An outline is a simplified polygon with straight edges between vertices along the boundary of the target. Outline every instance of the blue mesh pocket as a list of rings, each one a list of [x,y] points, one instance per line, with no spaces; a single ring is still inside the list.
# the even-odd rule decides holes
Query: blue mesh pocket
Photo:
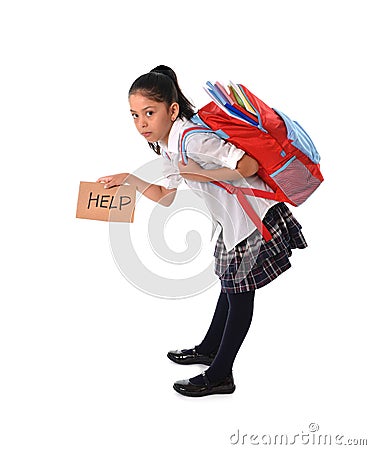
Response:
[[[270,175],[287,197],[297,206],[303,203],[318,187],[321,183],[321,181],[312,175],[312,174],[304,164],[295,157],[293,157],[281,168]]]

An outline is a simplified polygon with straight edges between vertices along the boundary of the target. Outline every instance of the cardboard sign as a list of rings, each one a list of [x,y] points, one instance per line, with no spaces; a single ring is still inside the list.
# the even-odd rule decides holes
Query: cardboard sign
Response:
[[[136,187],[131,185],[124,185],[111,188],[104,188],[104,183],[88,182],[80,182],[76,216],[78,218],[97,220],[119,222],[133,222],[134,218],[135,201],[136,197]]]

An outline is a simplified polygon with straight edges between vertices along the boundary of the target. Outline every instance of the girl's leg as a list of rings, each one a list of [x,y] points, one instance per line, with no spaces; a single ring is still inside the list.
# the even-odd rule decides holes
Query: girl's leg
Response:
[[[232,373],[232,367],[236,356],[245,338],[251,324],[253,313],[255,290],[236,294],[227,294],[229,309],[222,339],[216,356],[212,364],[205,373],[210,382],[213,383],[223,380]],[[194,384],[203,384],[204,382],[202,375],[189,379]]]
[[[204,355],[208,355],[213,353],[217,353],[221,342],[227,318],[228,315],[229,305],[227,294],[221,291],[211,323],[207,332],[203,340],[196,348],[197,352]]]

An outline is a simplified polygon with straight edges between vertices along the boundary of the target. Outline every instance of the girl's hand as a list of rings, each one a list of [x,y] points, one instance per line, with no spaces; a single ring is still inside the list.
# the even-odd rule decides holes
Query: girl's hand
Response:
[[[110,188],[116,186],[122,185],[127,179],[129,175],[129,173],[121,173],[115,175],[105,176],[98,179],[97,182],[101,183],[105,183],[104,188]]]
[[[178,164],[179,171],[181,176],[184,178],[192,180],[197,178],[198,179],[201,174],[204,170],[201,166],[192,159],[188,157],[188,163],[184,165],[182,161],[181,160]]]

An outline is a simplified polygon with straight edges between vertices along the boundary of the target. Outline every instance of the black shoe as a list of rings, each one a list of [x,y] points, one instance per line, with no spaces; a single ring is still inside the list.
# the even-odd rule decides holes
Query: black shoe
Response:
[[[215,358],[215,354],[205,355],[198,353],[194,347],[191,351],[187,350],[181,350],[169,351],[167,355],[170,360],[176,363],[184,365],[193,364],[202,364],[210,366]]]
[[[233,375],[228,376],[227,378],[221,381],[216,383],[212,383],[208,380],[207,376],[204,371],[202,374],[203,378],[204,384],[200,385],[193,384],[189,379],[185,380],[181,380],[174,383],[173,388],[180,394],[191,397],[200,397],[215,394],[230,394],[234,392],[235,388],[234,380],[233,379]]]

